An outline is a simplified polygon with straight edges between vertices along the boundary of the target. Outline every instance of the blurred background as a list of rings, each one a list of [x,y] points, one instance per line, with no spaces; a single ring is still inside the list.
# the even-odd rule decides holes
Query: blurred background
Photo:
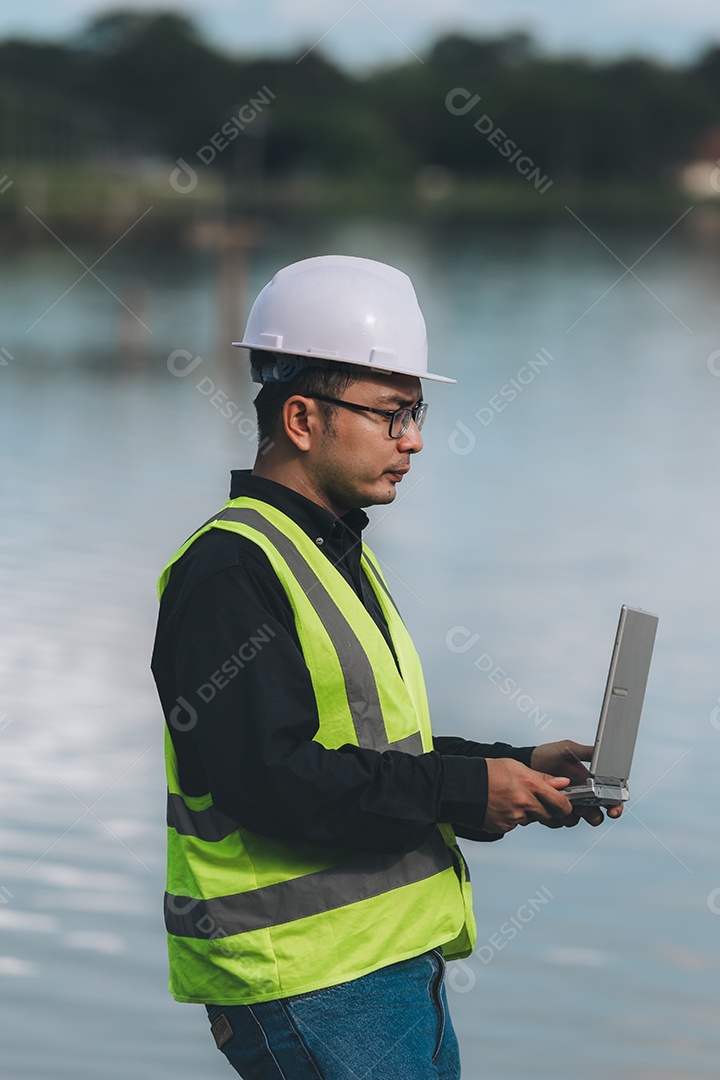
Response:
[[[0,5],[0,464],[0,790],[0,986],[6,1080],[187,1080],[231,1075],[211,1041],[202,1009],[175,1004],[165,990],[163,721],[149,672],[159,571],[186,536],[226,500],[230,468],[251,467],[255,450],[253,391],[237,341],[252,298],[281,265],[316,254],[349,253],[387,261],[411,274],[428,324],[432,370],[458,378],[458,387],[429,385],[425,445],[392,506],[373,510],[369,536],[425,662],[436,732],[529,745],[566,736],[592,742],[621,602],[658,612],[661,621],[631,785],[633,799],[621,821],[595,831],[518,830],[497,845],[464,845],[473,872],[479,933],[476,955],[451,967],[449,993],[467,1080],[625,1076],[628,1080],[684,1080],[717,1076],[720,894],[715,797],[720,729],[718,561],[720,448],[720,15],[702,2],[652,8],[638,0],[587,11],[568,4],[370,3],[176,5]]]

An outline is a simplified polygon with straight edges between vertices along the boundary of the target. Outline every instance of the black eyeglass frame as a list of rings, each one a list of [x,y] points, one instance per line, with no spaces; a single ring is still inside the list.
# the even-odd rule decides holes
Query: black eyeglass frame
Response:
[[[389,410],[383,410],[319,394],[308,394],[303,396],[328,403],[345,407],[355,411],[368,412],[382,416],[389,420],[388,434],[390,438],[397,440],[406,434],[412,418],[418,430],[422,429],[428,410],[428,403],[422,400],[412,407],[405,406],[393,411]],[[401,429],[397,435],[393,435],[392,430],[398,416],[405,417],[401,422]]]

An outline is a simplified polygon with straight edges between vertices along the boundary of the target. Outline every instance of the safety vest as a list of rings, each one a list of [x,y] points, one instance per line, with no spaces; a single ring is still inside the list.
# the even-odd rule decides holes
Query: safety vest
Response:
[[[165,919],[168,932],[171,992],[178,1001],[218,1004],[250,1004],[302,993],[344,982],[441,945],[447,959],[468,956],[474,946],[475,930],[467,869],[450,826],[442,823],[419,849],[401,855],[334,851],[272,838],[246,829],[213,807],[211,794],[190,797],[181,790],[172,739],[166,729],[166,762],[168,785],[168,861]],[[385,615],[398,662],[393,659],[385,639],[353,589],[301,528],[286,515],[261,500],[238,498],[231,501],[184,544],[162,573],[158,593],[162,595],[174,564],[207,529],[227,529],[256,543],[267,556],[288,597],[317,702],[319,727],[314,738],[329,750],[350,744],[380,751],[397,750],[416,755],[433,750],[426,695],[419,658],[390,595],[375,556],[363,545],[361,564]]]

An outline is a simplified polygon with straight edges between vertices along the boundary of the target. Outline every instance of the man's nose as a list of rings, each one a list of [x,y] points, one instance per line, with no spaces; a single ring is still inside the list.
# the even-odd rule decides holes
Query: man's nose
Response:
[[[398,451],[402,453],[417,453],[421,451],[424,445],[421,433],[414,420],[411,420],[407,430],[397,441]]]

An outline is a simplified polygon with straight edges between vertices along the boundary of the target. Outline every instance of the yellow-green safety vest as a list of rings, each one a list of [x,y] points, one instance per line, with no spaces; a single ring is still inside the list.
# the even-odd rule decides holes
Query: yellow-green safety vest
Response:
[[[170,990],[178,1001],[214,1004],[249,1004],[303,993],[344,982],[439,946],[448,959],[469,956],[476,941],[468,873],[450,824],[440,824],[420,849],[403,854],[356,853],[279,840],[248,830],[213,807],[212,795],[188,796],[180,788],[174,745],[166,728],[166,763],[168,786],[168,858],[165,915],[169,946]],[[209,529],[227,529],[256,543],[267,556],[288,597],[317,702],[319,727],[314,739],[330,750],[350,744],[382,752],[389,749],[417,755],[432,750],[430,722],[420,661],[372,553],[363,544],[361,564],[383,610],[398,661],[396,666],[385,639],[353,589],[296,522],[270,505],[249,497],[230,500],[218,515],[199,529],[180,549],[160,576],[158,590],[161,597],[175,562]]]

